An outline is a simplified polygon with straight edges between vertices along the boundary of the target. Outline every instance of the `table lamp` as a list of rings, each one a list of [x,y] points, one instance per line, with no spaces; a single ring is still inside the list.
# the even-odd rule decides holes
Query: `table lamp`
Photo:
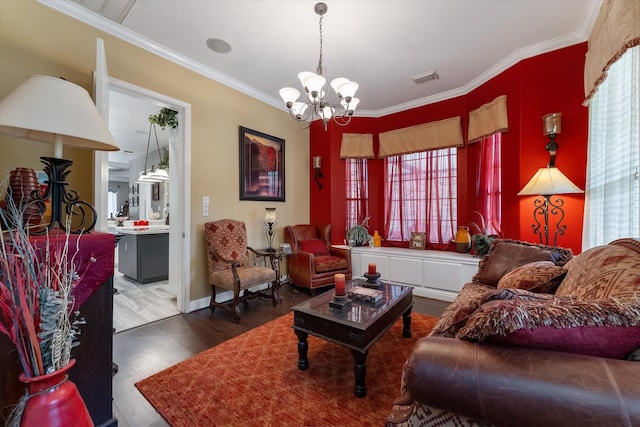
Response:
[[[69,222],[69,231],[73,233],[88,232],[94,228],[97,217],[95,209],[88,202],[81,200],[77,192],[66,188],[68,184],[65,180],[70,172],[68,169],[74,162],[62,158],[62,145],[105,151],[115,151],[119,149],[104,120],[85,89],[61,78],[39,75],[34,75],[26,80],[0,102],[0,133],[31,140],[54,143],[54,157],[40,157],[48,178],[46,191],[41,195],[39,191],[31,194],[41,213],[45,213],[45,201],[49,200],[51,204],[51,221],[46,228],[33,233],[43,233],[55,227],[67,231],[66,217],[62,218],[62,207],[65,206],[66,215],[76,219]]]

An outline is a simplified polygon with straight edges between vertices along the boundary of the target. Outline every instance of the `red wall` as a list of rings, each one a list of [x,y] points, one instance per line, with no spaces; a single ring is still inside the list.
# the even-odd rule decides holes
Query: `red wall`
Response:
[[[310,136],[311,157],[321,155],[324,176],[322,190],[318,190],[311,171],[311,206],[310,223],[333,223],[332,243],[343,243],[345,235],[345,161],[338,158],[342,133],[374,133],[374,152],[378,151],[378,133],[461,115],[464,138],[466,142],[469,112],[501,95],[506,95],[510,130],[502,135],[503,195],[502,229],[504,237],[534,242],[538,242],[538,238],[532,231],[534,197],[521,197],[516,195],[539,168],[547,165],[550,156],[544,148],[549,139],[542,134],[542,115],[556,112],[562,112],[562,133],[556,138],[559,146],[555,165],[579,187],[584,189],[585,182],[588,126],[588,109],[582,106],[584,57],[587,49],[586,42],[521,61],[466,95],[378,118],[354,118],[348,126],[341,127],[331,124],[326,132],[318,121],[312,125]],[[474,219],[473,212],[476,208],[475,182],[477,146],[472,144],[458,150],[458,224],[466,224]],[[581,249],[584,195],[564,195],[566,234],[558,237],[557,245],[571,248],[578,254]],[[370,229],[382,231],[384,219],[383,160],[369,160],[369,177]]]

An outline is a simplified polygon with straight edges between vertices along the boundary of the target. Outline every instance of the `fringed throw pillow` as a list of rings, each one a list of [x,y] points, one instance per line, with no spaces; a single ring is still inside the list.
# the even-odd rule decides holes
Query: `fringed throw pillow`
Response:
[[[456,337],[463,339],[515,345],[526,347],[568,352],[609,358],[624,359],[631,351],[640,346],[640,301],[619,301],[611,298],[587,301],[553,297],[537,298],[529,296],[534,294],[528,293],[520,295],[512,290],[501,290],[509,299],[498,299],[487,302],[468,318],[464,327],[457,332]]]

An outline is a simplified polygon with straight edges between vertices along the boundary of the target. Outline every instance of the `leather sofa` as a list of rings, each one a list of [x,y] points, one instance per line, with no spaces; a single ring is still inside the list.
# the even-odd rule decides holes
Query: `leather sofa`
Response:
[[[403,369],[401,391],[387,420],[386,426],[526,426],[640,427],[640,255],[640,240],[621,239],[574,256],[564,249],[507,240],[495,241],[471,282],[465,285],[457,298],[445,311],[430,335],[417,341]]]

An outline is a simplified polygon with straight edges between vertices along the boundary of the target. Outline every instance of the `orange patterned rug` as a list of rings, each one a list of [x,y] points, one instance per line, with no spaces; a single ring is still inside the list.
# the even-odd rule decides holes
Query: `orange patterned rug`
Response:
[[[388,332],[370,348],[367,360],[367,397],[358,398],[353,395],[353,357],[348,349],[309,335],[309,369],[301,372],[297,367],[297,337],[292,328],[294,314],[290,313],[210,349],[137,383],[136,386],[170,425],[177,427],[219,426],[378,426],[383,425],[400,390],[401,369],[417,338],[428,335],[438,318],[412,313],[412,338],[402,338],[402,319],[398,320]]]

